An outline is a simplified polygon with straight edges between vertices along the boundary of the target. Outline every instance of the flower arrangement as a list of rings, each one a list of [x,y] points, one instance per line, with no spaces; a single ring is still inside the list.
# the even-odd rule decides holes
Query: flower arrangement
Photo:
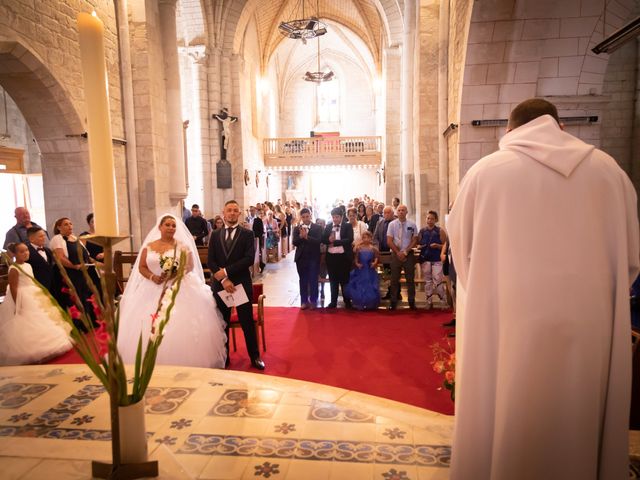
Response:
[[[158,350],[160,346],[185,273],[186,252],[181,251],[178,260],[171,262],[172,266],[170,270],[174,274],[165,276],[162,291],[155,311],[152,315],[152,326],[145,350],[142,349],[143,333],[139,337],[136,355],[131,393],[129,393],[127,379],[123,361],[117,350],[117,336],[119,320],[119,313],[107,286],[104,275],[100,277],[100,295],[89,274],[86,265],[82,262],[81,269],[85,281],[91,290],[93,295],[88,300],[92,307],[96,319],[97,329],[94,325],[75,289],[64,267],[57,258],[55,259],[67,287],[62,291],[69,295],[74,305],[64,310],[45,287],[33,277],[25,272],[18,264],[14,264],[22,273],[30,277],[49,300],[51,308],[56,309],[70,328],[70,337],[74,348],[103,385],[108,393],[112,395],[111,380],[115,377],[118,394],[118,406],[133,405],[143,399],[154,369]],[[106,337],[107,349],[115,352],[115,362],[110,366],[101,341]],[[89,333],[82,333],[81,326]],[[8,262],[12,261],[7,257]]]
[[[451,344],[447,340],[447,349],[443,348],[439,343],[435,343],[431,346],[434,357],[433,361],[431,363],[432,367],[435,372],[444,376],[443,387],[450,391],[451,400],[455,402],[455,352]]]
[[[173,256],[168,256],[160,253],[159,261],[161,269],[165,278],[170,278],[176,275],[180,265],[182,263],[176,255],[176,247],[173,251]]]

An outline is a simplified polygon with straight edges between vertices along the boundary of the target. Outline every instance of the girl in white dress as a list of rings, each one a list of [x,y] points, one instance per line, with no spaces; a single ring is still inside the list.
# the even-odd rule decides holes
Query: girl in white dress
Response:
[[[134,265],[119,306],[119,316],[118,349],[125,363],[134,363],[140,334],[144,353],[151,332],[152,316],[156,311],[166,276],[161,265],[165,259],[179,258],[182,251],[187,252],[187,263],[185,273],[169,321],[164,330],[164,337],[158,351],[156,364],[217,368],[224,368],[226,358],[224,322],[209,288],[206,284],[196,245],[186,226],[172,215],[164,215],[147,236]]]
[[[69,337],[71,327],[63,318],[60,312],[42,290],[35,282],[31,265],[25,262],[29,257],[29,249],[23,242],[9,247],[15,258],[15,264],[9,267],[9,288],[0,309],[0,365],[17,365],[39,363],[67,352],[73,347]]]

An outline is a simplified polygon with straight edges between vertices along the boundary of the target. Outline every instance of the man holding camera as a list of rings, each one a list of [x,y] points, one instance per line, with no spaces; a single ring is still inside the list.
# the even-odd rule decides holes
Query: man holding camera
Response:
[[[299,278],[301,310],[311,309],[312,310],[317,307],[318,290],[318,277],[320,261],[320,246],[323,232],[320,226],[311,222],[311,214],[309,208],[303,208],[300,212],[301,223],[293,230],[293,245],[296,247],[294,260],[296,263]]]

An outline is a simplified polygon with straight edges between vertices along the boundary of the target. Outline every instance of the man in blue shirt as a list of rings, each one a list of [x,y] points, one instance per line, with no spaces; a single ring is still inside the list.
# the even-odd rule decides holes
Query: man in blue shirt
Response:
[[[401,272],[404,271],[406,281],[409,305],[410,309],[415,310],[415,285],[414,280],[416,259],[413,250],[417,243],[418,239],[418,232],[416,224],[412,221],[407,219],[408,208],[404,205],[399,205],[396,211],[398,218],[394,220],[389,224],[387,232],[387,243],[391,251],[391,302],[388,308],[392,310],[396,309],[400,290],[400,280]]]

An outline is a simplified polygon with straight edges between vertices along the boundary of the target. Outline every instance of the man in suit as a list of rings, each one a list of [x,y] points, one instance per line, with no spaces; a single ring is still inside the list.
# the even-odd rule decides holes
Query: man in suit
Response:
[[[301,302],[301,310],[309,309],[314,310],[317,306],[318,288],[318,278],[320,262],[320,247],[323,231],[320,226],[311,222],[311,211],[307,208],[303,208],[300,212],[301,223],[293,229],[293,245],[296,247],[294,260],[296,264],[299,277],[300,294]]]
[[[253,294],[252,280],[250,268],[253,264],[255,255],[255,245],[253,232],[240,226],[238,222],[241,214],[240,208],[236,200],[230,200],[225,203],[223,212],[224,228],[214,230],[209,243],[207,264],[212,273],[212,280],[211,287],[218,307],[222,314],[227,327],[226,332],[228,338],[231,310],[224,302],[220,296],[222,290],[232,293],[236,290],[236,286],[243,288],[250,301],[236,307],[238,318],[244,334],[247,350],[253,367],[264,371],[265,365],[260,357],[255,329],[251,299]],[[229,342],[227,337],[227,354],[229,349]]]
[[[191,208],[191,216],[187,218],[184,222],[192,235],[197,246],[203,246],[205,240],[209,233],[208,224],[206,220],[202,216],[198,204],[193,204]]]
[[[34,277],[48,290],[52,293],[52,282],[55,265],[52,252],[45,244],[47,239],[45,231],[40,226],[32,226],[27,229],[28,242],[27,244],[30,254],[27,262],[32,266]]]
[[[343,208],[337,207],[331,211],[332,219],[332,223],[327,224],[321,242],[328,245],[326,257],[327,268],[329,276],[331,291],[331,301],[326,308],[337,308],[338,289],[341,285],[344,303],[347,308],[351,308],[351,301],[345,294],[344,290],[349,278],[353,254],[352,243],[353,245],[353,229],[350,223],[343,222]]]

